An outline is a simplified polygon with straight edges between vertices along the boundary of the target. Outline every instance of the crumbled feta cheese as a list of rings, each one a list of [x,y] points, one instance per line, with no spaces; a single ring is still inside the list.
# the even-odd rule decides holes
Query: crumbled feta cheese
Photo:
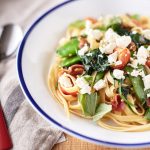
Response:
[[[61,85],[67,88],[72,87],[72,84],[70,79],[66,76],[68,74],[65,73],[63,74],[59,77],[58,81],[60,84]]]
[[[116,42],[116,39],[120,36],[110,28],[105,32],[105,40],[108,42]]]
[[[85,94],[86,93],[91,94],[91,87],[90,86],[86,84],[85,86],[81,88],[80,92],[81,94]]]
[[[81,78],[77,78],[76,81],[77,86],[81,88],[80,90],[81,94],[85,94],[86,93],[90,94],[91,92],[91,88],[86,80],[82,77]]]
[[[148,76],[147,74],[144,78],[143,76],[144,88],[145,86],[144,90],[150,89],[150,73]]]
[[[116,50],[115,52],[109,55],[108,57],[108,61],[110,64],[115,63],[117,59],[118,53]]]
[[[137,77],[139,75],[139,71],[138,70],[134,70],[131,72],[131,76]]]
[[[114,77],[117,79],[125,79],[124,72],[124,71],[118,69],[114,69],[113,72]]]
[[[147,39],[150,40],[150,29],[146,29],[142,31],[143,36]]]
[[[117,38],[116,39],[116,43],[117,47],[124,48],[126,48],[131,42],[131,37],[129,36],[121,36]]]
[[[112,43],[108,43],[108,44],[101,47],[101,45],[99,48],[102,53],[109,54],[113,53],[114,48],[116,47],[116,43],[114,42],[110,42]]]
[[[94,30],[89,30],[88,36],[89,36],[94,39],[97,40],[99,40],[103,35],[101,31],[96,29]]]
[[[94,89],[98,91],[99,90],[105,87],[106,85],[105,80],[101,80],[103,79],[99,80],[99,81],[95,83],[94,88]]]
[[[89,48],[87,44],[85,44],[84,47],[81,48],[78,52],[79,55],[82,56],[89,50]]]
[[[88,84],[86,80],[82,77],[78,77],[80,78],[77,78],[75,82],[76,82],[77,86],[81,88],[85,86],[85,84]]]
[[[143,77],[145,76],[145,75],[144,71],[140,69],[139,70],[135,70],[135,69],[131,72],[131,76],[137,77],[139,75]]]
[[[122,63],[122,61],[118,60],[120,61],[116,61],[115,65],[121,65]]]
[[[137,55],[137,59],[139,64],[145,65],[145,64],[147,60],[148,55],[149,57],[148,50],[143,46],[141,46],[138,50]]]

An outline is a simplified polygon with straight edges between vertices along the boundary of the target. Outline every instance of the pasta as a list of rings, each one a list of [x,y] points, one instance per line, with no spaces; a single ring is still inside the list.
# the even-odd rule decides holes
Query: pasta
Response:
[[[69,118],[71,112],[72,113],[80,117],[93,120],[100,126],[110,130],[132,132],[150,130],[150,18],[144,16],[125,14],[124,15],[114,16],[104,16],[97,19],[88,17],[84,19],[75,21],[69,25],[66,32],[66,36],[61,39],[56,51],[57,55],[54,64],[51,65],[48,77],[48,83],[50,91],[53,96],[59,103],[63,105],[65,112]]]

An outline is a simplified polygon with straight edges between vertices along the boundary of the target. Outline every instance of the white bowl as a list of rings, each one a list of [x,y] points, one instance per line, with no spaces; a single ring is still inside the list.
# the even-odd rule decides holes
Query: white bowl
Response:
[[[100,127],[90,120],[86,120],[78,117],[72,114],[70,119],[67,118],[65,113],[63,107],[52,98],[48,89],[47,80],[48,73],[51,61],[55,52],[55,49],[59,39],[63,37],[65,29],[69,23],[78,19],[90,16],[98,17],[103,14],[137,13],[145,15],[149,15],[149,11],[150,1],[148,0],[108,0],[81,0],[79,1],[69,0],[49,10],[39,18],[37,19],[26,33],[19,49],[17,65],[20,83],[25,94],[32,106],[50,123],[52,123],[58,127],[65,132],[72,135],[77,137],[97,144],[101,144],[118,147],[133,147],[146,146],[150,145],[150,131],[142,132],[119,132],[111,131],[104,129]]]

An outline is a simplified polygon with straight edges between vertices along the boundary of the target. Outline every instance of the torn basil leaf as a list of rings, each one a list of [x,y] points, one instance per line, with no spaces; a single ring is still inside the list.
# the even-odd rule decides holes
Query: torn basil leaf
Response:
[[[111,112],[112,108],[112,105],[104,104],[106,103],[101,103],[96,110],[96,113],[93,117],[93,121],[97,121],[103,117],[105,115],[110,112]]]
[[[81,105],[83,113],[85,116],[91,116],[95,115],[96,108],[98,100],[98,95],[96,92],[94,93],[89,94],[91,95],[87,94],[79,94],[78,99]]]

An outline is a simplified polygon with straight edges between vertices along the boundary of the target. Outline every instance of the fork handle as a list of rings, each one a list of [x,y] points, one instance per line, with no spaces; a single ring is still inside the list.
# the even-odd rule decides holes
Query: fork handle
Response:
[[[11,148],[12,148],[12,142],[8,131],[4,117],[4,116],[1,105],[0,103],[0,150],[7,150]]]

